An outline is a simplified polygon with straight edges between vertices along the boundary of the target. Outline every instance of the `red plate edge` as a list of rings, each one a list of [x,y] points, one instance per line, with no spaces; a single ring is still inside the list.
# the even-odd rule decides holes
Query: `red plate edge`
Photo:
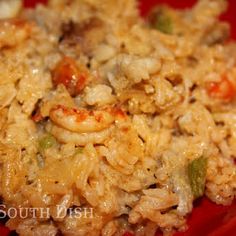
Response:
[[[206,198],[204,198],[197,202],[195,207],[191,215],[189,216],[188,221],[189,229],[185,232],[181,233],[181,232],[176,233],[175,236],[236,236],[236,202],[229,206],[223,206],[217,205],[213,203]],[[191,7],[195,0],[184,0],[180,1],[172,0],[141,0],[140,5],[141,14],[145,15],[152,6],[159,3],[166,3],[174,7],[179,8]],[[234,39],[236,39],[236,25],[234,26],[236,23],[236,0],[228,0],[229,4],[228,11],[222,17],[223,20],[227,20],[231,25],[231,34]],[[45,4],[46,0],[25,0],[25,6],[30,7],[34,7],[36,3],[40,2]],[[0,225],[0,236],[8,236],[10,232],[6,227]]]
[[[140,0],[140,4],[141,14],[144,15],[156,4],[160,4],[165,3],[176,8],[187,8],[192,6],[196,1],[197,0]],[[236,1],[234,0],[228,0],[228,9],[226,13],[221,16],[221,19],[229,22],[231,26],[231,35],[233,39],[236,39],[236,24],[235,26],[236,20]]]

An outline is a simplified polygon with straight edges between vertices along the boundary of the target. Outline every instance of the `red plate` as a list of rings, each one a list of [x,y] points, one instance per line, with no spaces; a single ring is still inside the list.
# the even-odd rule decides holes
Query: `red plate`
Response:
[[[141,11],[142,15],[145,15],[150,9],[152,7],[156,4],[162,3],[166,3],[176,8],[183,8],[190,7],[197,1],[195,0],[140,0],[141,2]],[[228,10],[221,18],[224,20],[227,20],[231,25],[231,32],[232,38],[236,39],[236,24],[235,26],[236,20],[236,1],[234,0],[228,0],[229,5]]]
[[[188,221],[189,228],[186,232],[182,233],[176,233],[175,236],[236,236],[236,201],[230,206],[221,206],[214,204],[205,198],[198,202],[197,202],[195,207],[191,215],[189,216]],[[183,8],[192,6],[196,0],[183,0],[179,1],[175,0],[141,0],[140,8],[141,10],[141,14],[144,15],[148,12],[151,7],[158,3],[165,3],[169,4],[174,7],[179,8]],[[236,0],[228,0],[229,4],[229,8],[227,13],[222,16],[222,19],[227,20],[231,25],[231,33],[233,38],[236,39],[236,20]],[[45,3],[47,0],[25,0],[25,5],[28,7],[33,7],[36,2],[41,2]],[[0,225],[0,235],[5,236],[9,235],[9,230],[5,227]]]

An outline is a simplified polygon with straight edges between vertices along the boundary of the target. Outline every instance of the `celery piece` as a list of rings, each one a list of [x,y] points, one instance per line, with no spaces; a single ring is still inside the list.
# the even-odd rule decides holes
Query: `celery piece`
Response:
[[[207,165],[207,158],[201,157],[198,158],[189,163],[188,168],[188,175],[192,193],[195,199],[200,197],[203,196],[205,188],[206,175]]]
[[[75,154],[82,154],[84,149],[83,147],[77,147],[75,151]]]
[[[161,13],[157,15],[155,26],[156,29],[166,34],[172,34],[173,32],[173,25],[172,20],[168,15],[163,12],[161,12]]]
[[[43,151],[54,146],[56,143],[56,139],[50,134],[48,134],[46,135],[39,140],[39,148],[42,152]]]

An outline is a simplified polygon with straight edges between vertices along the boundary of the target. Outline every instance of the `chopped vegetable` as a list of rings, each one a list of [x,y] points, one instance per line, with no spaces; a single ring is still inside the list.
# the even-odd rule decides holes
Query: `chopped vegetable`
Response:
[[[167,174],[170,176],[173,187],[174,192],[177,194],[179,200],[177,208],[177,211],[179,215],[185,215],[192,211],[192,201],[193,199],[191,187],[189,183],[188,173],[187,168],[187,162],[186,158],[182,158],[181,156],[177,155],[166,155],[162,157],[162,161],[165,165],[167,168],[169,173]]]
[[[20,0],[10,0],[6,1],[0,1],[0,19],[4,19],[17,17],[22,7],[22,1]]]
[[[188,166],[188,175],[190,183],[190,184],[194,198],[198,198],[202,196],[203,196],[205,188],[206,173],[207,165],[207,159],[203,157],[201,157],[192,161]]]
[[[173,31],[172,22],[171,18],[166,15],[161,14],[161,15],[157,17],[156,28],[160,31],[167,34],[172,34]]]
[[[174,189],[174,190],[178,196],[179,200],[177,210],[180,215],[185,215],[190,212],[191,212],[192,208],[192,192],[190,184],[189,186],[189,181],[188,176],[187,169],[185,165],[179,161],[180,162],[175,162],[173,166],[172,178]],[[178,159],[172,158],[176,160]]]
[[[151,18],[151,25],[156,29],[166,34],[172,34],[173,32],[173,23],[171,18],[168,14],[164,8],[162,8],[153,12]]]
[[[85,86],[87,76],[85,71],[82,71],[82,69],[79,69],[74,59],[68,57],[64,57],[57,65],[53,72],[52,73],[53,81],[55,85],[62,84],[65,86],[71,95],[71,96],[75,96],[83,90]]]
[[[42,137],[39,141],[39,148],[42,152],[43,151],[54,146],[57,143],[55,138],[50,134],[45,135],[43,138]]]
[[[232,81],[231,81],[225,76],[223,76],[221,80],[222,81],[217,82],[213,82],[208,86],[207,91],[209,95],[210,96],[214,98],[218,98],[223,100],[230,101],[235,98],[236,94],[236,88]]]
[[[76,154],[82,154],[83,153],[83,149],[85,148],[81,147],[77,147],[75,153]]]

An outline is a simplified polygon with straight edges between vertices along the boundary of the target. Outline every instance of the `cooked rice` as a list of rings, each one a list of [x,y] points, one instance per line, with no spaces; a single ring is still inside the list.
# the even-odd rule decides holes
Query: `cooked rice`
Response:
[[[43,208],[51,210],[48,217],[32,216],[11,218],[6,225],[20,235],[86,235],[120,236],[129,231],[139,235],[154,235],[157,230],[162,230],[165,235],[169,235],[176,231],[183,231],[187,229],[186,218],[192,210],[194,199],[186,169],[189,163],[201,157],[207,158],[207,165],[205,195],[215,203],[226,205],[231,204],[236,194],[236,169],[233,161],[236,156],[236,100],[234,96],[236,81],[236,43],[227,41],[228,25],[218,20],[218,16],[226,9],[226,2],[222,0],[201,0],[191,9],[181,11],[165,8],[174,23],[174,33],[167,34],[153,28],[139,16],[137,2],[133,0],[73,0],[50,0],[47,6],[39,5],[33,10],[25,9],[21,11],[20,1],[0,1],[0,9],[4,6],[6,10],[0,12],[0,116],[0,195],[7,208]],[[81,216],[77,217],[79,213],[65,214],[63,218],[58,217],[56,210],[57,205],[69,209],[82,208]],[[227,76],[227,82],[222,90],[208,91],[208,85],[219,85],[223,77]],[[86,209],[93,209],[93,217],[85,217]]]

